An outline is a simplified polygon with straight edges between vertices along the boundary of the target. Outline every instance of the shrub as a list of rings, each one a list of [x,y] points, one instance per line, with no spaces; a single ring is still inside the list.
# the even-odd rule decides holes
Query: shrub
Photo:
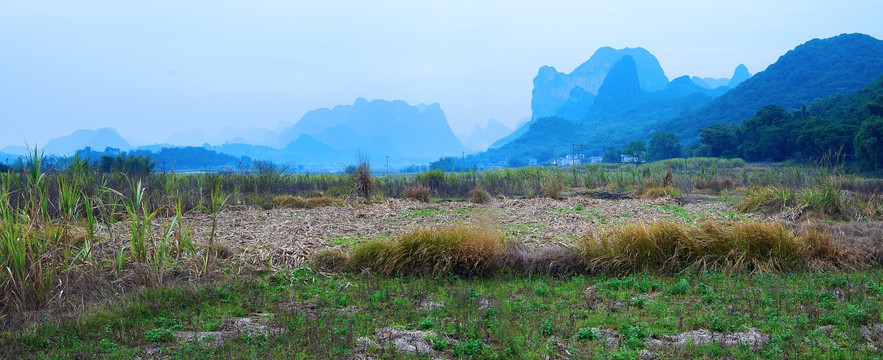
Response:
[[[405,189],[404,188],[403,197],[420,201],[425,202],[430,202],[430,189],[427,187],[419,184],[417,185],[411,186]]]
[[[477,186],[472,189],[470,193],[472,202],[478,204],[483,204],[488,203],[493,199],[490,195],[482,186]]]

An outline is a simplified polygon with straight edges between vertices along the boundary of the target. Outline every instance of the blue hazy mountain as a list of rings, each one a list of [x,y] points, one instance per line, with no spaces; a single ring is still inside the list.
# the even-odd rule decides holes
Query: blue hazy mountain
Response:
[[[747,68],[744,64],[740,64],[735,70],[733,75],[729,82],[725,85],[730,88],[735,88],[743,82],[748,79],[752,76],[749,72]]]
[[[363,98],[358,98],[353,105],[339,105],[332,108],[323,108],[307,112],[296,124],[283,130],[278,143],[283,146],[295,140],[302,135],[310,135],[320,142],[337,151],[359,151],[384,155],[418,158],[430,158],[458,153],[466,149],[454,135],[439,104],[423,105],[412,105],[400,100],[393,101],[375,100],[369,102]]]
[[[643,90],[640,85],[639,75],[636,62],[630,55],[625,55],[618,61],[614,65],[610,70],[599,89],[589,112],[596,115],[605,114],[620,113],[633,107],[639,102],[647,97],[647,92]]]
[[[732,77],[730,78],[712,78],[708,77],[704,78],[700,78],[695,76],[690,79],[694,84],[707,89],[716,89],[721,87],[734,88],[744,81],[751,77],[751,75],[744,64],[740,64],[736,68]]]
[[[130,143],[121,136],[115,129],[109,128],[100,128],[95,130],[81,129],[77,130],[69,135],[50,139],[41,150],[47,155],[57,155],[66,156],[75,154],[79,150],[88,147],[96,150],[101,151],[108,147],[115,148],[123,151],[127,151],[133,148]]]
[[[534,87],[532,91],[531,107],[533,120],[543,117],[555,115],[561,107],[567,103],[573,89],[579,87],[592,95],[596,95],[609,71],[623,56],[628,55],[633,58],[638,69],[638,79],[641,89],[648,91],[655,91],[664,89],[668,81],[657,59],[649,52],[642,48],[636,48],[614,49],[610,47],[604,47],[599,49],[585,62],[568,74],[559,72],[554,67],[548,66],[541,67],[533,81]],[[584,97],[583,93],[577,94]]]
[[[591,108],[596,96],[595,95],[578,86],[572,89],[566,102],[556,111],[555,116],[558,117],[568,119],[579,119],[585,115]]]
[[[721,123],[735,123],[749,118],[765,105],[776,104],[792,111],[816,100],[839,94],[851,94],[883,75],[883,41],[864,34],[844,34],[832,38],[811,40],[789,51],[764,70],[750,77],[731,90],[699,109],[686,115],[665,121],[657,129],[674,131],[689,143],[698,140],[698,130],[712,124]],[[737,68],[734,80],[744,79],[747,69]]]
[[[466,147],[470,150],[477,151],[482,151],[486,150],[495,142],[503,138],[512,133],[513,130],[494,119],[490,119],[485,127],[483,127],[476,123],[470,135],[460,137],[461,140]]]

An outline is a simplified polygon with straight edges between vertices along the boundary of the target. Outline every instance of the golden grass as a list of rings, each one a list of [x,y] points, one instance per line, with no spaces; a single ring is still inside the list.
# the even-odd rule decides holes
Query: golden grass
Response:
[[[674,272],[689,268],[695,268],[699,270],[714,269],[733,272],[770,272],[800,270],[819,270],[835,268],[856,268],[862,265],[859,255],[833,239],[830,233],[822,230],[806,231],[798,235],[781,223],[771,222],[745,221],[732,223],[709,222],[694,225],[672,222],[660,222],[649,224],[626,224],[597,234],[583,237],[581,245],[588,262],[589,272],[601,272],[618,274],[646,271]]]
[[[439,275],[454,274],[468,276],[488,274],[499,266],[503,251],[503,236],[496,232],[475,227],[459,225],[437,228],[423,228],[399,236],[391,240],[373,240],[355,246],[349,254],[346,267],[351,271],[368,271],[388,275]]]
[[[349,252],[325,251],[315,258],[313,263],[326,270],[377,273],[384,275],[444,275],[479,276],[497,272],[526,275],[608,274],[617,275],[639,272],[673,273],[691,269],[698,271],[711,270],[738,273],[755,273],[801,271],[816,271],[863,268],[869,259],[859,248],[838,242],[824,226],[802,226],[797,233],[782,223],[753,221],[727,222],[708,221],[693,225],[671,221],[665,221],[648,224],[634,223],[622,225],[584,236],[574,246],[559,244],[532,247],[515,240],[504,244],[503,236],[496,232],[464,225],[419,229],[392,239],[371,240],[353,247]]]

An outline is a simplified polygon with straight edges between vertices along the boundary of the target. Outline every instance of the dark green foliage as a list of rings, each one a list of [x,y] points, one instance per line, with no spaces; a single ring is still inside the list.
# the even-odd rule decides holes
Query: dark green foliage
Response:
[[[854,146],[856,151],[856,155],[860,160],[865,168],[876,170],[883,168],[883,117],[879,116],[871,116],[862,123],[854,139]]]
[[[670,131],[658,131],[653,133],[650,141],[648,150],[649,156],[648,160],[653,161],[681,157],[681,149],[680,138],[674,133]]]
[[[612,147],[605,151],[602,157],[602,162],[607,163],[621,163],[622,159],[621,157],[622,153],[621,154],[621,149]]]
[[[438,160],[430,163],[429,168],[431,170],[437,170],[449,172],[452,171],[463,171],[467,170],[463,160],[453,157],[443,157]]]
[[[738,141],[736,135],[737,126],[729,124],[716,124],[700,130],[700,139],[701,145],[699,149],[701,149],[699,154],[694,153],[694,156],[721,157],[728,158],[737,157],[737,147]]]
[[[118,172],[133,175],[147,175],[155,168],[156,162],[151,160],[151,158],[147,156],[138,156],[131,154],[120,154],[114,157],[107,155],[101,156],[99,164],[99,169],[103,172]]]
[[[700,145],[692,150],[693,156],[739,157],[749,161],[782,161],[790,159],[812,161],[855,153],[860,160],[864,159],[856,147],[861,143],[855,140],[860,125],[813,116],[806,106],[790,115],[782,106],[768,105],[742,124],[716,124],[700,130]],[[840,102],[858,103],[852,98],[840,97]],[[873,120],[868,126],[866,134],[873,134]],[[867,148],[862,154],[867,155],[874,154],[873,150]],[[873,146],[874,140],[870,139],[863,146]],[[865,161],[867,168],[874,169],[872,165]],[[868,96],[863,93],[862,97]]]
[[[633,141],[628,144],[622,149],[622,154],[631,157],[631,162],[640,163],[646,159],[646,155],[647,151],[646,143],[642,141]]]
[[[849,124],[840,124],[821,118],[811,118],[802,124],[796,138],[795,147],[795,151],[799,152],[803,158],[810,159],[819,159],[829,154],[840,152],[844,154],[853,154],[853,138],[856,131],[856,126]]]
[[[757,114],[739,126],[737,134],[740,141],[738,148],[739,153],[742,158],[749,161],[782,161],[792,154],[790,143],[794,137],[792,136],[794,123],[792,117],[783,107],[775,105],[768,105],[757,112]]]

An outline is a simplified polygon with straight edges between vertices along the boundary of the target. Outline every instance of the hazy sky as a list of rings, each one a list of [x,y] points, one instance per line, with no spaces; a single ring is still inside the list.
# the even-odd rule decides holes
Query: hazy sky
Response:
[[[568,72],[589,58],[598,47],[644,47],[656,56],[668,76],[729,77],[738,63],[745,63],[753,74],[762,70],[786,51],[810,39],[859,31],[883,39],[883,1],[706,1],[344,1],[0,1],[0,145],[44,144],[49,138],[66,135],[79,128],[115,127],[127,138],[149,143],[163,141],[172,133],[196,128],[211,136],[224,126],[276,128],[281,122],[295,123],[307,110],[353,103],[355,98],[404,100],[412,104],[440,102],[455,132],[468,132],[476,122],[483,124],[492,117],[510,126],[530,114],[531,81],[542,64]]]

